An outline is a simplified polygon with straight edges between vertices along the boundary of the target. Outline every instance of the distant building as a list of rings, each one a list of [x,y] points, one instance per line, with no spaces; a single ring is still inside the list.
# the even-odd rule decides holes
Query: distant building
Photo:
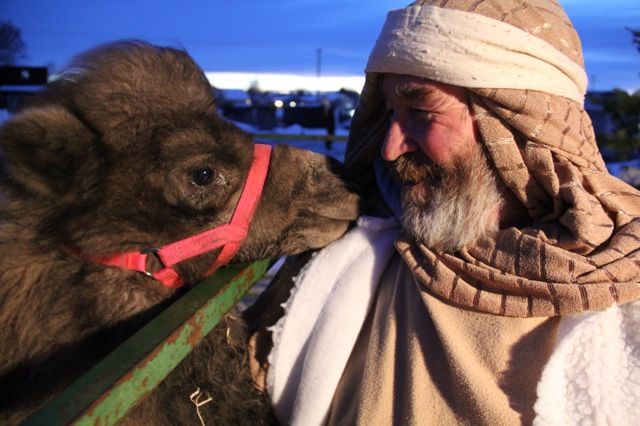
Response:
[[[328,134],[333,134],[337,127],[348,128],[357,102],[357,93],[349,91],[328,92],[312,93],[304,91],[297,91],[289,94],[268,92],[219,89],[214,90],[220,114],[231,120],[252,125],[259,129],[270,130],[279,127],[285,127],[295,124],[309,128],[326,128]]]
[[[25,102],[31,95],[40,90],[47,84],[48,78],[47,68],[43,67],[0,66],[0,109],[7,111],[9,113],[14,113],[21,109]]]

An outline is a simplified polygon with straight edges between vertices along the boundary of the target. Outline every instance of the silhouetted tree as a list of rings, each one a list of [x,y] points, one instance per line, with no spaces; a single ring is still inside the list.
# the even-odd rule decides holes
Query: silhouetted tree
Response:
[[[247,91],[247,92],[251,98],[254,98],[261,95],[263,92],[260,88],[259,83],[257,80],[253,80],[255,81],[252,81]]]
[[[21,30],[14,25],[10,20],[0,22],[0,64],[5,65],[10,65],[15,64],[16,60],[24,57],[26,46],[22,38]]]
[[[615,148],[623,158],[638,152],[640,148],[640,90],[632,94],[620,89],[615,89],[611,95],[603,98],[601,102],[602,106],[611,118],[615,126],[615,131],[611,134],[607,135],[603,135],[599,138],[600,142]]]
[[[626,28],[632,35],[633,39],[633,42],[640,53],[640,29],[636,29]]]
[[[631,94],[624,90],[616,89],[607,94],[594,94],[591,98],[594,103],[601,104],[610,117],[615,127],[614,133],[602,135],[598,135],[598,142],[604,146],[608,146],[616,150],[621,158],[624,159],[633,155],[637,155],[640,150],[640,89]],[[640,29],[624,28],[633,35],[632,41],[640,53]]]

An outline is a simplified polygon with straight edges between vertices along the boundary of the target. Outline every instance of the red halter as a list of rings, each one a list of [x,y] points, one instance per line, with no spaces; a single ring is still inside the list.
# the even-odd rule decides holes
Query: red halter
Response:
[[[131,252],[104,257],[92,257],[91,260],[102,264],[141,272],[172,288],[177,288],[185,284],[173,266],[182,261],[211,251],[220,247],[223,247],[216,259],[204,276],[208,276],[216,270],[230,261],[237,252],[247,235],[250,223],[262,193],[270,159],[271,146],[262,144],[255,144],[253,161],[250,169],[240,198],[229,223],[205,231],[201,233],[166,245],[160,248],[146,248],[136,252]],[[163,263],[163,268],[153,272],[148,272],[146,266],[147,256],[152,253]]]

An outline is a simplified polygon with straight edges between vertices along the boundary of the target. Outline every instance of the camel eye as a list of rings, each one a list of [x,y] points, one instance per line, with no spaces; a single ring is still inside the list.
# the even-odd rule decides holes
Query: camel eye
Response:
[[[207,167],[199,167],[192,170],[189,175],[190,181],[194,184],[198,186],[206,186],[213,182],[215,176],[215,172],[211,168]]]

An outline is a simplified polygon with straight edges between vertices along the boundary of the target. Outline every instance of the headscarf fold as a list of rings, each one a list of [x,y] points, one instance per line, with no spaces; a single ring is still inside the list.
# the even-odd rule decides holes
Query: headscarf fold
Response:
[[[380,36],[371,53],[365,72],[370,73],[393,73],[427,77],[445,83],[472,88],[490,87],[538,90],[566,97],[582,104],[587,84],[587,77],[583,68],[549,43],[525,31],[503,22],[471,12],[425,5],[390,11]]]
[[[527,209],[533,223],[527,227],[504,229],[453,254],[435,252],[404,235],[397,243],[398,250],[424,289],[454,304],[484,312],[520,317],[561,315],[591,310],[601,310],[613,304],[622,304],[640,297],[640,193],[608,173],[597,146],[590,120],[581,103],[573,97],[558,95],[556,91],[517,87],[471,87],[463,81],[446,80],[448,84],[456,84],[469,89],[471,108],[477,121],[484,147],[501,180]],[[425,0],[414,3],[413,7],[425,6],[476,14],[510,25],[547,43],[579,67],[584,67],[579,38],[561,6],[555,0]],[[388,119],[378,84],[379,73],[370,72],[367,77],[352,125],[346,156],[347,168],[365,184],[373,185],[372,166],[388,128]],[[443,74],[436,67],[418,76],[440,81]],[[371,62],[367,68],[377,69]],[[388,51],[385,60],[392,60]]]

